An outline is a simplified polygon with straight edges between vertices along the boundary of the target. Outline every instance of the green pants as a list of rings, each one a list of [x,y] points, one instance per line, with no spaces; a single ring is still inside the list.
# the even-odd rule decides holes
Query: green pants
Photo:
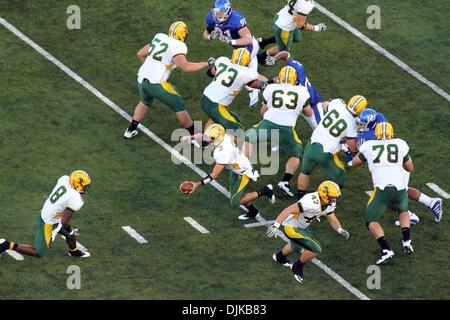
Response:
[[[289,51],[291,46],[293,42],[301,42],[303,38],[301,32],[297,29],[296,29],[292,31],[286,31],[278,27],[275,22],[278,18],[278,14],[274,19],[273,24],[273,30],[278,47],[279,51]]]
[[[246,132],[245,141],[254,144],[258,144],[259,142],[263,142],[272,141],[272,134],[271,130],[278,130],[279,138],[279,146],[289,157],[293,157],[302,158],[302,144],[295,130],[296,129],[292,127],[279,125],[267,120],[263,120],[258,124],[251,129]]]
[[[301,171],[303,174],[310,175],[315,168],[319,165],[324,168],[327,179],[332,181],[338,184],[342,189],[344,186],[346,175],[345,167],[336,154],[329,153],[323,151],[323,146],[319,143],[311,143],[309,142],[306,146],[303,155],[302,166]]]
[[[178,94],[173,86],[169,83],[165,82],[158,84],[153,84],[149,82],[144,80],[142,83],[138,83],[138,89],[141,101],[147,106],[151,106],[155,98],[157,99],[172,109],[173,111],[178,112],[186,110],[186,106],[182,99]]]
[[[301,253],[302,250],[305,249],[315,253],[321,253],[321,248],[319,242],[312,237],[310,232],[306,229],[299,228],[295,228],[291,226],[284,226],[283,231],[290,241],[290,248],[297,253]]]
[[[225,129],[232,130],[236,130],[240,129],[244,130],[244,126],[242,122],[236,113],[230,111],[227,106],[216,103],[212,101],[207,97],[203,95],[201,102],[201,106],[203,111],[216,123],[222,125]]]
[[[231,171],[230,172],[230,197],[231,205],[232,207],[236,207],[240,205],[240,201],[249,184],[250,180],[247,176],[237,174]]]
[[[39,213],[37,220],[36,233],[34,243],[35,253],[35,257],[39,258],[44,257],[47,253],[47,251],[50,246],[52,242],[52,236],[53,230],[57,228],[59,224],[46,224]],[[70,235],[66,232],[63,227],[58,233],[63,235],[67,237]]]
[[[408,207],[409,201],[407,193],[407,189],[399,190],[392,186],[393,187],[387,187],[383,190],[375,188],[368,202],[365,212],[365,218],[367,227],[371,222],[378,221],[386,210],[389,204],[393,204],[396,208],[399,213],[408,211]]]

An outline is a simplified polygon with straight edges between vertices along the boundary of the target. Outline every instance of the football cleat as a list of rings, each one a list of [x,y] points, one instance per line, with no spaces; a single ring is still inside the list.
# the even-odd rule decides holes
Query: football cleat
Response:
[[[266,186],[267,190],[267,196],[269,199],[269,201],[271,204],[275,203],[275,196],[273,191],[273,187],[272,184],[269,184]]]
[[[129,129],[127,128],[124,134],[124,136],[126,139],[130,139],[134,137],[138,134],[138,131],[136,130],[129,131]]]
[[[442,199],[440,198],[433,198],[432,200],[432,204],[430,207],[435,217],[435,221],[438,222],[440,222],[442,218],[443,212],[442,203]]]
[[[249,212],[247,212],[239,216],[238,217],[239,220],[246,220],[254,218],[259,221],[262,217],[260,215],[259,210],[257,214],[252,214]]]
[[[412,253],[414,252],[411,244],[411,240],[407,240],[409,241],[402,241],[402,245],[405,253],[408,255],[414,254]]]
[[[250,108],[255,108],[259,100],[259,91],[258,89],[254,89],[250,91],[249,92],[249,97],[250,99],[249,104]]]
[[[293,263],[291,267],[291,269],[294,274],[294,279],[300,283],[304,283],[303,267],[298,265],[297,263]]]
[[[377,261],[376,262],[377,265],[384,264],[394,256],[394,252],[391,250],[383,249]]]
[[[292,264],[287,257],[281,254],[281,252],[277,252],[279,253],[274,253],[272,257],[274,261],[286,267],[291,268],[292,266]]]
[[[291,197],[294,197],[294,195],[290,189],[290,185],[288,181],[280,181],[277,186],[286,194]]]
[[[69,251],[68,254],[69,256],[73,257],[86,258],[91,256],[91,254],[87,251],[82,251],[78,249],[78,250],[73,251]]]

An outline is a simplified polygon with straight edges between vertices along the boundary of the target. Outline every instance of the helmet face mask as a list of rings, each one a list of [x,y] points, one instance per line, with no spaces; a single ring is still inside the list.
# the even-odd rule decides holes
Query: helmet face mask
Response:
[[[216,0],[212,9],[212,11],[214,19],[217,23],[223,23],[227,21],[231,14],[232,9],[231,8],[231,4],[229,0]]]

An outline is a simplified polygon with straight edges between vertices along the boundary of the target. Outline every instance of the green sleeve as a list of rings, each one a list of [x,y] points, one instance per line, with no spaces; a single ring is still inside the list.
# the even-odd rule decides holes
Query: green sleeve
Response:
[[[411,160],[411,158],[408,153],[407,155],[405,155],[403,159],[403,163],[405,163],[410,160]]]
[[[360,152],[358,155],[361,161],[366,162],[367,160],[363,153]]]

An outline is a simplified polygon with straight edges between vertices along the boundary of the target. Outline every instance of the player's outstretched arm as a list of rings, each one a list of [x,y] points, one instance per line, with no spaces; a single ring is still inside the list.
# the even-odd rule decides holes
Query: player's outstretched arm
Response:
[[[349,232],[343,229],[342,228],[340,222],[334,213],[333,213],[326,216],[329,223],[335,231],[346,239],[348,239],[350,235],[349,236]]]
[[[220,164],[216,164],[214,167],[213,171],[208,176],[197,182],[191,182],[193,183],[193,187],[189,194],[191,194],[198,189],[203,185],[205,185],[218,178],[223,171],[225,167],[224,165]]]
[[[144,63],[148,55],[149,49],[149,44],[147,44],[147,45],[143,47],[138,51],[137,56],[141,63]]]
[[[209,66],[209,62],[189,62],[184,54],[180,54],[173,58],[173,60],[177,67],[181,69],[182,71],[187,72],[196,72],[201,70]]]
[[[361,160],[359,154],[360,156],[359,152],[352,160],[352,166],[354,167],[362,165],[365,162]]]

